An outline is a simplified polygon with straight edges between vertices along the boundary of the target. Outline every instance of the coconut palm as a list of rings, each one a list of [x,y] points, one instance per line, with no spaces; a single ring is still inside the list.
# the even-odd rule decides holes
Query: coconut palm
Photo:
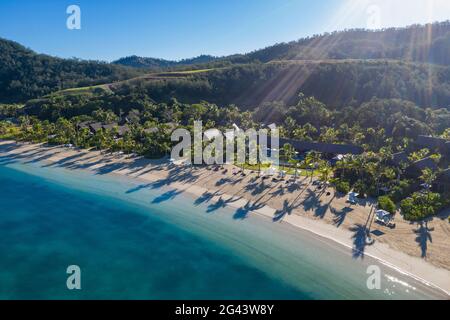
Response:
[[[432,169],[428,168],[424,168],[426,169],[422,170],[422,175],[419,177],[421,181],[423,181],[426,185],[426,189],[429,190],[436,179],[437,177],[437,175]]]
[[[295,155],[295,149],[289,144],[285,144],[283,147],[283,157],[285,161],[286,162],[290,162],[293,158]]]
[[[329,179],[333,172],[332,168],[329,164],[328,161],[322,161],[320,164],[319,170],[320,174],[320,180],[325,183],[327,183]]]
[[[315,165],[317,162],[317,153],[315,152],[309,152],[306,156],[303,162],[304,166],[309,170],[311,175],[310,177],[312,182],[314,174],[314,169]]]

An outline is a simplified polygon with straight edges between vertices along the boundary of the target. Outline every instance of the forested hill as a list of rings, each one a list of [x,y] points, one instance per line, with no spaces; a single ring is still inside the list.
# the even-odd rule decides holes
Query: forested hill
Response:
[[[135,57],[124,58],[111,64],[95,61],[83,61],[71,59],[62,59],[36,53],[14,42],[0,39],[0,103],[25,102],[63,89],[85,87],[100,84],[114,84],[109,86],[115,92],[126,94],[144,90],[153,100],[165,102],[175,97],[183,102],[196,103],[203,100],[223,105],[232,104],[248,109],[255,108],[266,102],[281,101],[289,104],[295,101],[299,92],[315,97],[332,108],[337,108],[364,103],[375,97],[382,99],[401,99],[413,102],[421,107],[450,108],[450,21],[429,25],[377,31],[351,30],[307,38],[294,42],[280,44],[247,54],[218,58],[206,55],[179,61]],[[181,77],[172,74],[159,80],[152,68],[163,74],[172,69],[203,69],[211,72],[186,73]],[[124,82],[122,86],[114,82],[136,78],[136,80]],[[146,73],[153,73],[143,77],[139,77]]]
[[[450,65],[450,21],[425,25],[415,25],[404,28],[392,28],[375,31],[358,29],[322,34],[286,43],[282,43],[248,53],[219,58],[203,55],[196,58],[183,60],[178,62],[159,59],[133,56],[117,60],[113,63],[140,68],[161,68],[201,64],[206,63],[236,63],[267,62],[275,60],[316,60],[332,59],[336,60],[347,59],[388,59],[439,64],[444,65]]]
[[[136,68],[159,69],[184,66],[191,66],[199,64],[203,64],[213,62],[219,59],[219,58],[208,55],[201,55],[197,57],[193,58],[185,59],[178,61],[169,60],[154,58],[139,57],[134,55],[128,57],[122,58],[113,62],[113,64],[122,65]]]
[[[359,30],[350,30],[325,34],[302,39],[288,43],[282,43],[230,59],[235,62],[244,62],[255,61],[266,62],[274,60],[311,60],[334,59],[393,59],[406,61],[427,62],[450,66],[450,21],[425,25],[415,25],[404,28],[391,28],[377,31]]]
[[[340,108],[351,105],[356,106],[368,101],[375,97],[382,99],[401,99],[411,101],[421,107],[450,108],[450,67],[436,65],[404,62],[392,60],[342,60],[340,61],[317,61],[313,62],[287,61],[262,64],[258,63],[223,68],[206,72],[195,73],[190,76],[158,80],[141,78],[134,81],[115,86],[115,91],[120,94],[126,94],[134,92],[144,92],[155,101],[166,102],[174,98],[187,103],[197,103],[203,100],[222,105],[234,104],[244,109],[253,109],[266,102],[280,101],[288,105],[296,101],[299,92],[315,97],[332,108]]]
[[[46,55],[38,54],[13,41],[5,40],[0,38],[0,103],[9,102],[24,102],[32,98],[39,97],[55,91],[67,88],[80,87],[113,82],[119,80],[127,79],[139,75],[140,71],[135,69],[118,66],[96,61],[82,61],[71,59],[62,59]]]

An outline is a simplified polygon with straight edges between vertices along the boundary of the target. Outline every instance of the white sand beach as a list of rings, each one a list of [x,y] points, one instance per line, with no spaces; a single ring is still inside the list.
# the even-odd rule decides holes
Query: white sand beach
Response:
[[[0,141],[0,156],[6,156],[19,161],[44,161],[50,164],[72,170],[90,170],[104,174],[117,174],[146,183],[158,184],[196,197],[223,207],[228,206],[241,210],[243,219],[250,214],[256,214],[266,217],[276,223],[285,223],[316,234],[326,239],[340,243],[351,251],[356,259],[361,259],[365,256],[370,256],[397,270],[443,291],[450,297],[450,224],[448,220],[449,212],[444,212],[440,215],[421,223],[411,223],[405,220],[398,214],[395,219],[396,229],[391,229],[375,223],[373,202],[367,200],[357,205],[351,205],[346,202],[346,198],[338,195],[330,188],[326,190],[318,190],[311,182],[309,178],[300,177],[296,182],[276,181],[260,178],[258,173],[246,169],[246,176],[233,173],[234,166],[225,164],[224,168],[214,167],[172,166],[168,162],[108,154],[97,151],[79,150],[60,147],[50,147],[37,144],[21,144],[10,141]],[[365,240],[361,241],[361,235],[365,235],[365,230],[369,230],[372,238],[376,241],[373,245],[366,245]]]

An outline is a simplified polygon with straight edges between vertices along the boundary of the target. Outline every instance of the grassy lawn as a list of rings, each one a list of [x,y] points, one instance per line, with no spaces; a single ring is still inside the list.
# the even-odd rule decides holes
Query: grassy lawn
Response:
[[[210,69],[206,69],[192,70],[182,71],[166,72],[169,74],[173,73],[177,74],[189,74],[202,73],[212,71],[217,69],[211,68]]]
[[[274,166],[272,167],[279,169],[277,170],[282,170],[287,172],[287,174],[291,175],[295,175],[295,170],[294,168],[290,168],[279,166]],[[299,168],[297,172],[298,177],[299,176],[303,176],[310,177],[311,175],[311,171],[305,169]],[[245,164],[243,169],[255,171],[259,171],[260,166],[259,165],[255,165]],[[273,166],[266,164],[262,164],[261,166],[261,170],[266,170]],[[318,170],[314,170],[313,176],[319,176],[319,173],[320,174]],[[241,167],[243,166],[235,164],[237,165],[235,166]]]
[[[95,85],[97,86],[92,86],[76,88],[71,88],[59,91],[57,92],[60,93],[83,93],[90,93],[95,89],[101,89],[105,91],[110,91],[109,87],[106,85]]]

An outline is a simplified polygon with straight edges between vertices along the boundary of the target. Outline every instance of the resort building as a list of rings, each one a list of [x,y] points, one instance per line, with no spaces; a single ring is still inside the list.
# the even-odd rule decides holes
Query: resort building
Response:
[[[436,162],[430,157],[423,159],[415,162],[410,165],[406,170],[407,177],[408,176],[412,178],[417,178],[422,175],[422,171],[426,169],[430,169],[434,171],[438,171],[438,166]]]
[[[394,165],[399,166],[403,163],[406,164],[410,163],[409,162],[408,155],[407,153],[403,151],[404,152],[399,152],[392,155],[392,160],[391,160]]]
[[[440,173],[436,181],[434,186],[437,192],[444,192],[450,190],[450,168],[447,169]]]
[[[438,151],[442,154],[445,155],[450,156],[450,143],[447,139],[435,137],[421,135],[417,137],[416,144],[417,145],[423,148],[427,148],[434,151]]]
[[[79,130],[88,129],[92,135],[93,134],[94,134],[101,130],[112,130],[117,127],[117,133],[118,137],[123,137],[126,133],[130,131],[129,127],[124,125],[125,126],[121,126],[116,123],[104,124],[103,124],[99,122],[86,121],[77,124],[77,130]]]
[[[356,155],[362,154],[364,151],[364,148],[352,145],[340,144],[336,144],[313,142],[309,142],[291,139],[281,138],[279,144],[281,149],[285,144],[290,144],[297,152],[302,153],[313,151],[334,156],[339,155],[351,154]]]

